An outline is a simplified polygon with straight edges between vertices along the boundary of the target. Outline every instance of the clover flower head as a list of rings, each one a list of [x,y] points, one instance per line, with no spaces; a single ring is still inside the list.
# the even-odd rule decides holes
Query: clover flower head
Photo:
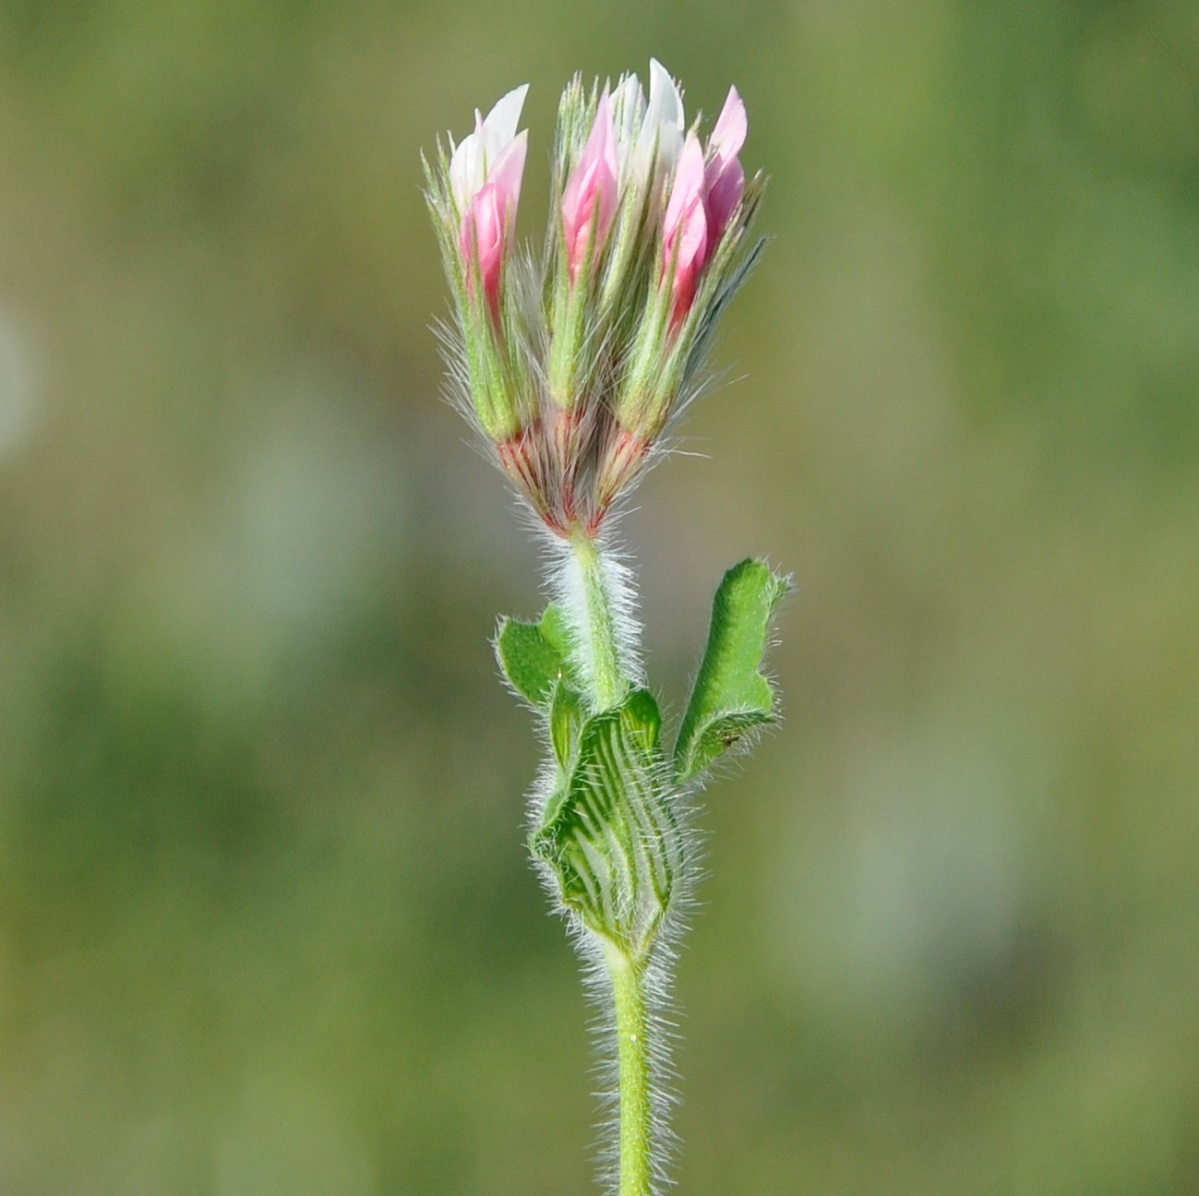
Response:
[[[514,246],[514,227],[527,151],[527,132],[517,130],[528,86],[509,91],[484,117],[476,110],[474,131],[426,164],[426,193],[454,294],[454,321],[446,337],[460,404],[479,427],[504,472],[547,528],[559,535],[598,535],[608,512],[639,478],[673,415],[693,396],[712,325],[761,250],[745,238],[764,185],[760,175],[747,181],[739,158],[748,130],[746,108],[733,87],[705,145],[696,127],[686,131],[681,90],[663,66],[651,59],[648,96],[635,74],[586,92],[577,76],[562,95],[555,147],[550,232],[541,261]]]

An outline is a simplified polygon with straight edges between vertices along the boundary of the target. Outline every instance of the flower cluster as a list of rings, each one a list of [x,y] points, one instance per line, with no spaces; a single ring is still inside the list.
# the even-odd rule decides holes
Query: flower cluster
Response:
[[[764,183],[760,176],[747,181],[738,157],[748,132],[745,106],[733,87],[705,145],[695,127],[685,128],[680,89],[659,62],[651,61],[648,97],[634,74],[588,92],[577,77],[562,94],[555,145],[550,230],[541,259],[516,249],[514,229],[527,150],[527,131],[516,131],[528,86],[507,93],[485,117],[476,111],[475,131],[426,162],[427,195],[454,295],[456,319],[445,340],[463,405],[481,429],[502,468],[544,523],[557,534],[596,536],[615,501],[635,483],[672,417],[692,393],[711,327],[761,250],[745,241]]]

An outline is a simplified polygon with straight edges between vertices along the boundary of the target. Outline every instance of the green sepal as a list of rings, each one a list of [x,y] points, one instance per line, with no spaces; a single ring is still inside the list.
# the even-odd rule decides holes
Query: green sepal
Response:
[[[631,957],[638,957],[650,946],[667,908],[684,859],[683,837],[672,808],[667,775],[659,744],[661,717],[653,694],[637,689],[621,705],[591,717],[583,724],[572,765],[548,803],[529,843],[533,854],[554,872],[563,902],[587,925],[616,944]]]
[[[748,741],[754,731],[776,720],[774,689],[761,670],[775,609],[792,584],[790,578],[774,574],[764,562],[748,558],[728,571],[716,592],[707,646],[675,747],[674,770],[677,781],[688,781],[700,775],[723,753]]]
[[[567,652],[567,639],[564,619],[558,607],[550,603],[538,624],[508,617],[501,619],[494,643],[497,658],[504,676],[513,689],[537,709],[549,710],[558,681],[571,678]]]

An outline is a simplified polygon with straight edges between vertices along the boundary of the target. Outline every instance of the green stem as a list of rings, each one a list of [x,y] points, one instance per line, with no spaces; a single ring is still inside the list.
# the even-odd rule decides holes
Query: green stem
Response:
[[[651,1028],[646,988],[645,957],[628,952],[609,939],[602,940],[612,989],[619,1085],[618,1166],[618,1196],[652,1196],[655,1133],[653,1120]],[[608,711],[623,702],[634,685],[628,658],[636,631],[622,609],[621,578],[596,541],[579,530],[571,538],[577,575],[567,587],[571,619],[574,625],[578,662],[596,712]]]
[[[595,541],[582,532],[576,532],[571,540],[581,577],[583,610],[575,612],[576,630],[582,641],[584,672],[591,684],[597,710],[606,710],[618,705],[626,696],[630,687],[621,665],[613,594],[600,547]]]
[[[606,953],[613,991],[619,1077],[619,1196],[651,1196],[653,1143],[652,1072],[649,1017],[645,989],[645,965],[630,960],[616,948],[608,946]]]

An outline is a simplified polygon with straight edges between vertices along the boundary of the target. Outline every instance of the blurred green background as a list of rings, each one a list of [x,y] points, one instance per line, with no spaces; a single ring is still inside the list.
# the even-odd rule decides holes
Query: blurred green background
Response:
[[[624,527],[641,568],[651,677],[677,711],[703,639],[710,595],[725,566],[752,552],[798,574],[772,663],[783,690],[787,726],[707,797],[708,873],[680,969],[682,1192],[704,1194],[1192,1196],[1199,1188],[1199,20],[1190,0],[949,0],[459,5],[356,0],[3,0],[0,18],[0,1186],[3,1196],[558,1195],[592,1191],[588,1015],[570,952],[524,859],[522,797],[537,759],[526,716],[499,686],[487,641],[497,615],[539,610],[538,564],[504,488],[444,402],[431,322],[447,305],[419,188],[418,149],[526,79],[533,142],[521,229],[539,235],[556,94],[572,72],[612,76],[659,56],[709,114],[736,81],[751,111],[746,163],[773,176],[761,224],[775,243],[726,320],[717,360],[724,383],[688,417],[683,455],[651,475]]]

